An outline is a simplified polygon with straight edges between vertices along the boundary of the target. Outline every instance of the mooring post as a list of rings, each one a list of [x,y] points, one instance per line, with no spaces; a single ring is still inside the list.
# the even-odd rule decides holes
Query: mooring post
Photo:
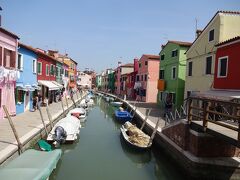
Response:
[[[151,144],[154,138],[158,128],[160,120],[160,117],[158,117],[158,120],[152,134],[150,138],[148,146],[150,144]]]
[[[65,99],[67,107],[68,110],[69,108],[68,103],[66,95],[65,94]]]
[[[77,107],[73,96],[72,95],[71,99],[76,109],[76,107]]]
[[[53,126],[52,117],[49,110],[49,106],[47,105],[46,109],[49,120],[51,128],[52,130]]]
[[[19,154],[23,152],[22,149],[22,145],[19,138],[18,134],[11,118],[7,109],[5,105],[3,105],[3,109],[4,109],[6,115],[12,130],[17,141],[19,150]]]
[[[140,129],[142,130],[145,125],[148,118],[152,109],[151,108],[146,110],[146,114],[144,115],[146,115],[144,120]]]
[[[44,121],[42,111],[40,105],[41,102],[38,103],[38,108],[40,115],[42,123],[44,127],[45,131],[48,137],[48,133],[45,122]]]
[[[79,98],[78,95],[78,90],[76,92],[77,100],[77,102]]]
[[[62,98],[61,103],[61,105],[63,110],[63,114],[66,116],[64,107],[63,100]]]

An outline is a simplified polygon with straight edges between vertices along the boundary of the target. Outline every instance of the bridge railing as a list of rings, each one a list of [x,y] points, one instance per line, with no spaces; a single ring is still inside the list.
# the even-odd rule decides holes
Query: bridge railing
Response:
[[[189,97],[187,100],[187,118],[189,125],[193,120],[196,121],[202,121],[203,132],[204,130],[205,132],[208,126],[208,122],[210,122],[218,125],[238,132],[238,140],[240,143],[240,103],[239,103],[228,101],[198,97]]]

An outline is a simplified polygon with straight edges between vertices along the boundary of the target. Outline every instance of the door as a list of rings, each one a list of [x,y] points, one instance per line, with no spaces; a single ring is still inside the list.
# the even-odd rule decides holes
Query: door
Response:
[[[30,110],[30,92],[27,91],[25,94],[24,105],[24,111],[26,111]]]

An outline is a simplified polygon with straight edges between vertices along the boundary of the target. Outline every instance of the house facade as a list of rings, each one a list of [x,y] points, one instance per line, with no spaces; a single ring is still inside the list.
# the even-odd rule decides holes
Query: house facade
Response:
[[[92,87],[92,79],[91,75],[89,75],[83,72],[79,71],[77,73],[77,86],[81,87],[79,88],[87,89],[91,89]]]
[[[240,12],[222,11],[218,11],[203,30],[199,36],[195,40],[191,46],[186,52],[187,60],[187,65],[185,87],[185,97],[189,96],[193,92],[202,92],[207,91],[213,88],[214,70],[215,65],[216,53],[217,48],[214,46],[218,43],[237,36],[240,35]]]
[[[138,100],[145,102],[157,102],[157,95],[158,91],[157,86],[159,74],[159,62],[160,64],[159,56],[155,55],[150,55],[144,54],[139,60],[139,66],[136,83],[135,89],[136,89],[138,93],[137,93],[140,99]]]
[[[109,92],[113,93],[115,89],[115,71],[112,70],[108,75],[108,88]]]
[[[136,80],[136,76],[138,73],[139,64],[138,63],[139,60],[136,57],[134,60],[134,68],[133,72],[129,73],[127,77],[127,85],[126,83],[127,91],[127,97],[131,99],[136,99],[136,89],[134,89],[135,84]]]
[[[178,108],[183,104],[184,96],[185,79],[186,67],[186,55],[185,53],[187,49],[191,46],[191,43],[187,42],[177,41],[169,41],[166,43],[167,44],[162,46],[162,49],[160,53],[159,52],[160,58],[159,74],[158,89],[158,96],[157,100],[158,104],[164,106],[164,102],[165,103],[167,98],[171,99],[176,108]]]
[[[38,84],[37,79],[37,57],[36,50],[33,48],[29,46],[19,43],[18,56],[16,66],[19,72],[19,76],[16,82],[15,96],[16,98],[16,114],[19,114],[32,109],[33,107],[33,97],[37,95],[38,86],[36,85]]]
[[[19,37],[16,35],[1,27],[0,28],[0,121],[5,115],[5,114],[2,106],[5,105],[10,115],[16,115],[16,111],[14,89],[16,85],[16,81],[18,77],[18,74],[16,70],[16,59],[18,52],[18,43]]]

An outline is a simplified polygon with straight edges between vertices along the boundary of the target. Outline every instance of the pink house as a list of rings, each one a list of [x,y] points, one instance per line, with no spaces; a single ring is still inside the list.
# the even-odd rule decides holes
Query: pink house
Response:
[[[3,105],[5,105],[9,111],[10,115],[15,115],[16,113],[15,98],[14,89],[16,85],[17,76],[16,65],[16,59],[18,52],[18,43],[19,37],[16,35],[8,31],[1,27],[0,28],[0,118],[1,120],[4,116]]]
[[[149,55],[143,54],[139,61],[139,67],[135,85],[134,89],[136,89],[137,90],[138,98],[141,98],[141,101],[148,102],[157,102],[157,92],[158,94],[157,84],[159,76],[159,66],[160,60],[159,56],[155,55]]]
[[[121,65],[120,61],[118,64],[118,67],[115,72],[116,72],[116,77],[115,86],[116,88],[115,93],[118,95],[120,95],[122,90],[122,92],[126,90],[125,87],[126,80],[125,78],[123,79],[121,78],[122,76],[127,74],[133,72],[133,70],[134,68],[132,63],[124,64],[126,65]],[[127,92],[123,93],[126,94],[126,93]]]

